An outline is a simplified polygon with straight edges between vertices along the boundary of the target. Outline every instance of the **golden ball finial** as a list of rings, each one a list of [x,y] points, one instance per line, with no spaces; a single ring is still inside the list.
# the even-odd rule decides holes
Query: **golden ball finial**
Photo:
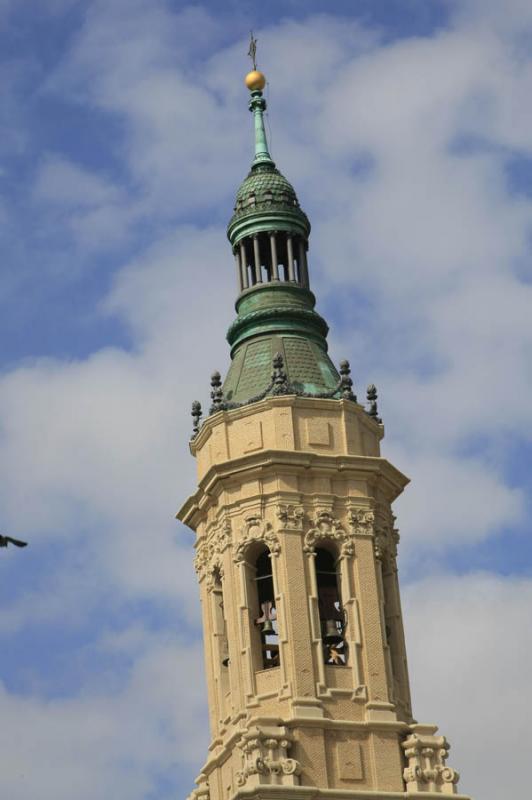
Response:
[[[245,83],[247,87],[250,91],[262,91],[266,84],[266,79],[263,73],[257,70],[253,70],[247,74],[245,78]]]

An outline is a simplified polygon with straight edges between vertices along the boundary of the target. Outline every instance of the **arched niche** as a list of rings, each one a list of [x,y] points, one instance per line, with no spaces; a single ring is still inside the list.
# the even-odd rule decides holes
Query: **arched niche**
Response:
[[[320,542],[315,548],[314,565],[318,602],[318,607],[324,662],[329,665],[346,665],[348,657],[347,644],[345,637],[346,616],[342,603],[338,563],[339,559],[336,544],[325,540]]]

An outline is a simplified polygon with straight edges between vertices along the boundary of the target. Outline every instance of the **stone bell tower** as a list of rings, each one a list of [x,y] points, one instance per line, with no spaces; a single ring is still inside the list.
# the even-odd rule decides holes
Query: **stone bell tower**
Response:
[[[433,725],[417,724],[412,715],[396,560],[399,537],[391,505],[409,481],[379,453],[384,428],[378,415],[376,387],[369,386],[367,410],[355,397],[348,363],[343,361],[338,372],[327,354],[327,324],[315,310],[315,298],[310,290],[307,254],[310,225],[292,187],[270,158],[264,127],[264,76],[255,70],[246,77],[255,129],[255,158],[239,190],[227,233],[235,256],[238,288],[237,316],[228,333],[232,361],[223,385],[218,373],[213,374],[210,412],[201,425],[200,403],[193,403],[194,430],[190,448],[197,461],[198,489],[181,508],[177,517],[196,533],[196,569],[200,587],[212,742],[191,799],[218,800],[327,797],[333,800],[381,798],[427,798],[438,793],[468,800],[457,792],[458,773],[446,765],[449,745]]]

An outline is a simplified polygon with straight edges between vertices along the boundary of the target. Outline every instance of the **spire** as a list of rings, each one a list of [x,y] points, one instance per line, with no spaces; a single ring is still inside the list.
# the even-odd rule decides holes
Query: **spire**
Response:
[[[274,164],[271,158],[268,147],[264,123],[264,112],[267,106],[261,90],[256,90],[251,92],[251,99],[249,103],[249,109],[254,114],[255,130],[255,156],[252,167],[259,164],[270,164],[273,168]],[[257,71],[256,73],[249,73],[249,75],[262,75]]]
[[[230,327],[227,337],[231,347],[232,365],[222,387],[224,396],[228,402],[245,402],[264,391],[270,380],[272,360],[278,353],[283,360],[288,382],[295,391],[314,394],[336,394],[341,377],[327,354],[327,323],[315,310],[315,299],[310,289],[307,257],[310,222],[301,208],[294,188],[275,165],[269,152],[264,123],[265,100],[263,96],[266,78],[256,67],[256,41],[252,34],[249,52],[254,69],[246,75],[245,83],[251,94],[249,108],[254,117],[255,151],[250,170],[238,189],[233,213],[227,232],[236,262],[237,284],[240,291],[236,303],[237,317]]]
[[[253,161],[252,168],[257,165],[265,164],[275,167],[269,152],[264,123],[264,113],[267,107],[266,101],[263,95],[262,91],[266,83],[266,79],[263,73],[259,71],[256,68],[246,75],[245,82],[251,93],[251,98],[249,104],[249,109],[254,115],[255,139],[255,156]]]
[[[259,164],[267,164],[273,167],[275,166],[269,154],[263,116],[267,106],[264,98],[262,92],[266,84],[266,79],[263,73],[257,70],[257,61],[256,57],[257,49],[257,40],[253,35],[253,30],[250,33],[250,42],[248,54],[252,61],[253,69],[246,75],[245,82],[251,93],[251,99],[249,105],[249,110],[254,114],[255,130],[255,156],[252,167]]]
[[[262,94],[267,80],[262,72],[254,69],[246,75],[245,83],[251,94],[249,108],[254,117],[255,149],[250,171],[238,189],[233,214],[228,226],[228,234],[237,262],[237,273],[241,291],[266,282],[285,280],[305,288],[309,287],[306,259],[310,222],[300,206],[294,188],[276,167],[270,155],[264,123],[265,99]],[[252,37],[249,54],[256,66],[256,40]]]

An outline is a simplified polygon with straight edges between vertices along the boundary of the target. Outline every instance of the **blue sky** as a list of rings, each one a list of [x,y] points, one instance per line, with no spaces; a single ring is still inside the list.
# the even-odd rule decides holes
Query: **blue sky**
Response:
[[[313,222],[309,267],[319,309],[329,321],[331,356],[350,359],[359,396],[368,382],[377,383],[386,430],[383,453],[413,480],[396,508],[401,535],[401,569],[414,707],[418,719],[438,723],[453,745],[451,764],[462,772],[462,790],[487,800],[518,794],[525,781],[527,732],[519,709],[532,701],[524,664],[532,657],[529,617],[532,553],[529,532],[532,410],[531,327],[532,157],[532,12],[524,2],[487,0],[334,3],[286,2],[189,5],[161,0],[0,2],[0,451],[2,530],[30,541],[28,549],[0,553],[0,745],[8,765],[0,780],[8,800],[104,800],[166,800],[190,792],[208,741],[197,594],[190,536],[172,517],[194,485],[195,466],[188,452],[191,399],[206,401],[211,370],[227,371],[229,355],[224,333],[233,317],[234,267],[225,234],[236,188],[250,165],[252,133],[243,78],[250,26],[259,39],[259,63],[267,75],[272,152]],[[478,733],[504,724],[505,742]]]

